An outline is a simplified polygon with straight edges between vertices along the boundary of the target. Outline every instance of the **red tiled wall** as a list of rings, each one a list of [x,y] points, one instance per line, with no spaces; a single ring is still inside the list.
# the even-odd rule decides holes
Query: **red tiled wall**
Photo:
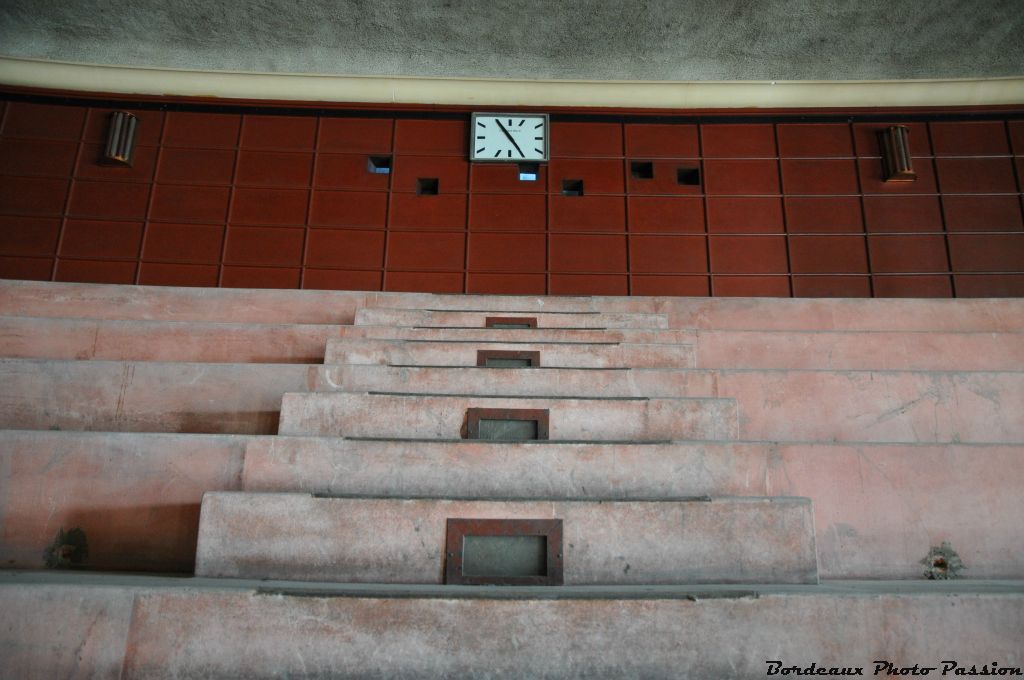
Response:
[[[97,164],[110,108],[0,101],[0,277],[173,285],[351,289],[531,294],[854,296],[1024,296],[1024,222],[1022,218],[1024,120],[909,122],[916,183],[882,183],[876,133],[885,123],[736,123],[552,122],[551,159],[534,182],[519,181],[516,165],[468,164],[465,119],[349,117],[141,110],[137,152],[132,169]],[[391,175],[369,173],[366,156],[392,156]],[[565,179],[584,180],[584,196],[561,195]],[[417,195],[419,178],[437,178],[438,195]],[[699,170],[699,185],[679,184],[678,168]],[[630,168],[634,161],[651,163],[653,178],[635,177]]]

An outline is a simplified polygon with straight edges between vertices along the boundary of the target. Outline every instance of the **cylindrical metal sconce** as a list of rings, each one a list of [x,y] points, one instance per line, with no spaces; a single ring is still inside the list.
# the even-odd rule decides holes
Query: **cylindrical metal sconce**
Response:
[[[915,181],[917,176],[913,169],[908,140],[908,129],[905,125],[889,126],[886,130],[879,133],[883,171],[883,180],[887,182]]]
[[[104,151],[103,161],[108,164],[131,166],[137,128],[137,118],[132,114],[125,111],[114,111],[110,114],[107,141]]]

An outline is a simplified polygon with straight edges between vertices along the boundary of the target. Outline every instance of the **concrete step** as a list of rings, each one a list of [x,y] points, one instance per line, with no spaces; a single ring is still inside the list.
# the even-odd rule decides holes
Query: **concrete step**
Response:
[[[15,358],[85,359],[90,360],[255,363],[320,363],[323,359],[329,339],[337,337],[340,326],[299,324],[257,324],[168,321],[137,321],[44,317],[7,317],[0,317],[0,356]]]
[[[942,669],[942,660],[954,660],[968,672],[972,663],[1020,667],[1019,632],[1024,626],[1024,583],[1017,581],[834,581],[815,586],[750,585],[575,587],[414,586],[309,584],[291,582],[68,573],[0,572],[0,652],[9,676],[28,680],[73,677],[137,679],[330,677],[337,678],[529,678],[605,680],[629,677],[746,680],[765,676],[767,660],[780,660],[788,667],[860,667],[871,677],[875,658],[910,667],[916,664]]]
[[[486,328],[488,319],[512,319],[506,323],[526,322],[521,320],[528,319],[538,328],[592,329],[615,328],[639,328],[668,329],[667,316],[663,314],[586,312],[553,312],[485,311],[454,311],[411,309],[363,308],[356,312],[354,325],[386,325],[412,327],[473,328]]]
[[[443,499],[319,498],[307,494],[211,492],[203,498],[196,562],[196,576],[360,583],[444,583],[446,528],[448,519],[561,519],[565,585],[615,585],[723,583],[818,583],[810,500],[797,498],[717,498],[641,501],[506,501]]]
[[[639,441],[697,439],[722,440],[736,438],[736,403],[729,399],[567,398],[540,398],[490,397],[458,395],[322,392],[313,394],[289,393],[282,400],[279,434],[409,439],[461,439],[466,432],[468,408],[547,410],[550,420],[548,439],[558,441]]]
[[[567,344],[588,343],[684,344],[692,343],[697,333],[691,330],[610,328],[606,329],[575,329],[541,328],[531,329],[443,328],[382,326],[343,326],[337,337],[341,339],[359,339],[406,340],[420,342],[436,342],[455,343],[478,342],[521,343],[563,343]]]
[[[325,364],[366,364],[436,366],[477,366],[481,352],[536,352],[539,365],[546,367],[587,368],[668,367],[694,367],[694,353],[691,346],[678,344],[558,343],[525,343],[411,342],[399,340],[359,339],[329,340],[324,360]]]

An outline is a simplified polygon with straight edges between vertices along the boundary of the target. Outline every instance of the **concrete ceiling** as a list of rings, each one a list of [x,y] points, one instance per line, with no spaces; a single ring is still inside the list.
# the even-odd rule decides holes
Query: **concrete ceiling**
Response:
[[[251,0],[135,0],[117,3],[106,0],[0,0],[0,53],[6,56],[77,62],[190,69],[350,75],[609,80],[837,80],[1024,76],[1024,9],[1020,0],[504,0]]]

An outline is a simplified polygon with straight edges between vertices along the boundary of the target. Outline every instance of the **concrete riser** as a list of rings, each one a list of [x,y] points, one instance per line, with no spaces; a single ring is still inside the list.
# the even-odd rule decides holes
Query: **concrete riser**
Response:
[[[361,339],[430,341],[447,343],[477,342],[534,343],[543,342],[566,343],[604,343],[665,344],[691,344],[695,339],[698,332],[690,330],[616,328],[612,329],[570,329],[548,328],[521,329],[467,328],[454,329],[442,328],[385,326],[344,326],[339,329],[338,339]]]
[[[301,494],[213,492],[203,498],[196,562],[196,576],[358,583],[444,584],[446,521],[452,518],[481,519],[562,519],[565,585],[745,583],[818,583],[810,501],[803,499],[718,498],[710,500],[645,502],[438,500],[319,498]]]
[[[383,438],[462,439],[469,408],[520,409],[547,409],[550,417],[549,439],[557,441],[649,441],[691,439],[723,440],[736,438],[736,406],[733,401],[722,399],[619,399],[606,400],[389,395],[384,394],[334,393],[296,394],[285,394],[282,404],[279,434]]]
[[[469,328],[485,328],[487,318],[500,315],[493,311],[441,311],[412,309],[362,308],[356,312],[354,325],[374,325],[418,327]],[[511,311],[504,314],[510,317],[528,317],[535,320],[537,328],[596,329],[610,328],[659,329],[669,329],[666,315],[659,314],[602,312],[594,313],[525,312],[521,314]]]

